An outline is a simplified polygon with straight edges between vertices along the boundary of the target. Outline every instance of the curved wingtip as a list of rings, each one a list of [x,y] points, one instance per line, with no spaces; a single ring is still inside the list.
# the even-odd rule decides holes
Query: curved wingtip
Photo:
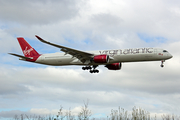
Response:
[[[43,39],[37,35],[35,35],[36,38],[42,41]]]

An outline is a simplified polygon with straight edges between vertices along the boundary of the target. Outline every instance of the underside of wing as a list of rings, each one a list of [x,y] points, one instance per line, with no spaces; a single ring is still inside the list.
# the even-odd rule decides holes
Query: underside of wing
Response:
[[[86,52],[74,49],[59,45],[52,43],[49,42],[36,35],[36,36],[38,39],[39,40],[44,43],[54,46],[60,48],[61,51],[65,52],[65,54],[69,54],[73,56],[71,57],[76,57],[77,58],[82,62],[86,64],[87,62],[88,64],[87,60],[88,61],[95,55],[87,52]]]

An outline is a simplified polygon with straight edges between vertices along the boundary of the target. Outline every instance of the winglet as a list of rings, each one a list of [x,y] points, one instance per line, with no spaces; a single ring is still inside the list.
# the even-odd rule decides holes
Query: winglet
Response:
[[[34,36],[41,41],[44,41],[42,38],[36,35]]]
[[[48,44],[58,47],[56,45],[47,41],[36,35],[35,36],[36,38],[42,42]]]

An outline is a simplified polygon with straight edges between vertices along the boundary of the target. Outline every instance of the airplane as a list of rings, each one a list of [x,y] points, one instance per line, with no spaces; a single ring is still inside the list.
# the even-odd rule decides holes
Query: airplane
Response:
[[[57,66],[74,65],[78,65],[83,66],[82,69],[85,70],[89,70],[90,73],[99,73],[99,69],[95,69],[100,65],[103,65],[110,70],[120,70],[122,66],[122,63],[127,62],[132,62],[153,61],[161,61],[161,67],[164,67],[164,64],[165,60],[172,58],[173,56],[166,50],[158,48],[141,48],[123,49],[109,50],[89,51],[84,51],[78,50],[63,46],[52,43],[49,42],[36,35],[35,36],[36,38],[42,42],[51,45],[60,49],[63,53],[57,52],[59,53],[43,54],[39,54],[35,49],[31,47],[27,41],[22,37],[18,37],[17,39],[20,45],[24,55],[25,56],[13,53],[8,54],[13,55],[20,58],[18,59],[21,60],[31,62],[48,65]]]

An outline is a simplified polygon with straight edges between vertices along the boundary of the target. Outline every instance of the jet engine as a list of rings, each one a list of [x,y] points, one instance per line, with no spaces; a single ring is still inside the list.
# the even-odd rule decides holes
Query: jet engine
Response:
[[[93,61],[96,63],[108,63],[109,61],[109,56],[107,55],[96,55],[95,57],[94,55]]]
[[[122,64],[120,63],[111,63],[113,64],[109,64],[104,67],[106,67],[110,70],[120,70],[122,66]]]

